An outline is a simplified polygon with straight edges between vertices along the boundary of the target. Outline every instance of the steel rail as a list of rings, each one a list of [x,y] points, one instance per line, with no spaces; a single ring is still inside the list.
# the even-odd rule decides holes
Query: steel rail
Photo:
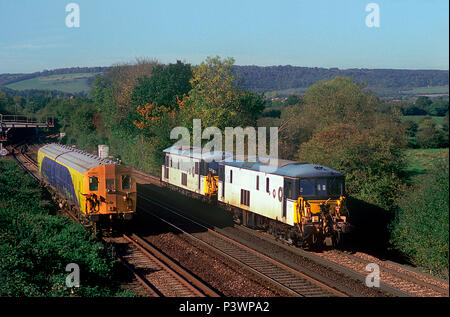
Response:
[[[146,210],[146,212],[156,217],[190,237],[196,240],[213,247],[215,251],[224,254],[233,259],[265,279],[270,281],[294,296],[349,296],[303,273],[298,271],[247,246],[209,228],[199,223],[192,219],[186,217],[173,209],[173,208],[150,199],[140,196],[141,198],[166,210],[171,212],[196,225],[201,227],[220,241],[225,241],[230,245],[232,245],[235,250],[228,249],[224,246],[219,246],[217,242],[208,241],[204,238],[202,239],[190,234],[178,226]],[[237,253],[244,252],[252,255],[254,258],[247,258]]]

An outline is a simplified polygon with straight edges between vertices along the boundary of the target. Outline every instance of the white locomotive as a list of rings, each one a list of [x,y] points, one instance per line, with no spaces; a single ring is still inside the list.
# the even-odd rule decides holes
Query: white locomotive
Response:
[[[240,160],[225,152],[217,151],[212,152],[192,147],[184,150],[174,147],[164,150],[164,163],[162,167],[162,181],[202,196],[207,196],[220,202],[235,213],[235,220],[249,227],[264,228],[274,234],[300,245],[311,247],[321,245],[324,241],[330,244],[338,245],[342,239],[342,234],[347,225],[346,212],[343,204],[345,191],[345,176],[339,172],[325,166],[278,159],[276,165]]]

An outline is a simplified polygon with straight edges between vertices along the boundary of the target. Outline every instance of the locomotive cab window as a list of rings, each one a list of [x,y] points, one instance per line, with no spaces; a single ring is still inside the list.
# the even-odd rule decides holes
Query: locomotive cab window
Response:
[[[114,192],[115,190],[115,183],[114,179],[106,179],[106,186],[107,192]]]
[[[300,181],[300,195],[306,196],[310,196],[315,194],[315,185],[314,180],[310,180],[306,179]]]
[[[329,195],[336,196],[344,195],[344,180],[341,178],[333,178],[328,180],[328,187]]]
[[[89,178],[89,190],[92,191],[98,191],[98,178],[94,176],[90,177]]]
[[[131,179],[130,175],[122,175],[122,189],[125,190],[130,189],[131,187]]]
[[[317,179],[316,185],[317,187],[317,195],[322,196],[326,196],[327,194],[327,180],[325,179]]]

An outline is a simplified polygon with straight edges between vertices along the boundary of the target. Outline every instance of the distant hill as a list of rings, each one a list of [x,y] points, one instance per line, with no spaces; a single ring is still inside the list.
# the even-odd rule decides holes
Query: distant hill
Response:
[[[5,87],[16,90],[20,90],[20,91],[33,89],[44,90],[55,90],[74,94],[79,93],[88,93],[92,86],[93,80],[96,75],[101,73],[70,73],[66,74],[61,74],[44,76],[40,76],[12,83],[5,86]]]
[[[268,96],[284,96],[292,94],[301,94],[310,86],[319,81],[332,79],[336,76],[345,76],[354,78],[358,82],[365,83],[368,88],[383,97],[388,96],[392,97],[403,96],[409,97],[422,94],[429,95],[448,95],[449,79],[449,70],[408,70],[386,69],[349,69],[285,66],[240,66],[234,65],[234,69],[243,87],[258,92],[264,92]],[[91,87],[95,75],[108,71],[111,67],[74,67],[52,70],[46,70],[29,74],[0,74],[0,86],[18,90],[40,89],[61,91],[69,93],[87,93]]]
[[[87,93],[91,88],[94,77],[98,74],[106,71],[110,69],[110,67],[71,67],[52,70],[46,70],[39,72],[25,74],[21,73],[17,74],[0,74],[0,87],[4,87],[16,90],[56,90],[68,93]]]
[[[337,76],[353,77],[357,82],[365,82],[372,87],[399,88],[411,88],[433,86],[444,86],[449,84],[449,70],[408,70],[386,69],[349,69],[341,70],[337,68],[315,68],[288,66],[270,66],[266,67],[256,66],[234,66],[236,73],[243,79],[243,83],[246,88],[258,91],[280,90],[293,88],[308,87],[318,81],[326,79],[331,79]]]
[[[365,83],[367,87],[381,95],[389,95],[393,93],[401,93],[405,91],[413,91],[414,88],[421,88],[420,92],[426,93],[427,88],[439,86],[438,90],[434,89],[431,93],[444,93],[448,94],[449,76],[449,70],[408,70],[386,69],[358,69],[318,68],[287,66],[270,66],[266,67],[256,66],[234,66],[235,71],[241,79],[242,85],[248,89],[259,92],[270,92],[277,91],[281,93],[290,94],[296,91],[300,93],[316,82],[322,80],[328,80],[338,76],[342,76],[351,77],[358,82]]]

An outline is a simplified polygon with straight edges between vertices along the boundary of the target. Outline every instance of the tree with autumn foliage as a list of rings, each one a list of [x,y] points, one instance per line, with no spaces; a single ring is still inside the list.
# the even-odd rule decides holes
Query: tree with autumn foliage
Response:
[[[183,126],[192,127],[192,119],[201,119],[203,127],[215,126],[222,130],[226,127],[249,126],[256,126],[256,120],[260,115],[264,109],[264,100],[262,95],[247,90],[243,90],[237,83],[237,77],[234,73],[232,67],[234,60],[233,58],[221,59],[218,57],[209,57],[198,66],[193,67],[193,76],[191,80],[192,90],[179,101],[179,118]]]
[[[97,107],[98,115],[98,121],[102,122],[104,131],[110,147],[110,153],[119,158],[125,163],[142,169],[146,169],[150,170],[150,166],[147,160],[142,160],[142,157],[149,157],[152,149],[151,144],[142,133],[134,124],[134,120],[138,120],[138,115],[136,111],[136,106],[132,100],[132,96],[134,88],[137,84],[139,79],[145,76],[151,76],[153,70],[159,63],[153,60],[146,60],[142,59],[133,64],[125,64],[113,66],[109,71],[96,77],[91,93]]]
[[[222,60],[218,57],[209,57],[198,66],[193,67],[188,71],[181,62],[167,67],[156,66],[150,78],[140,78],[131,97],[138,103],[136,111],[138,117],[133,123],[143,134],[151,139],[154,156],[153,161],[159,164],[161,155],[163,149],[173,144],[177,140],[170,140],[171,129],[178,126],[192,127],[193,119],[201,119],[203,127],[216,126],[224,131],[224,127],[234,127],[239,126],[243,127],[256,125],[256,121],[264,109],[264,100],[262,95],[241,89],[231,67],[235,61],[231,58]],[[188,76],[192,68],[192,77]],[[192,87],[189,91],[185,91],[188,87]]]

